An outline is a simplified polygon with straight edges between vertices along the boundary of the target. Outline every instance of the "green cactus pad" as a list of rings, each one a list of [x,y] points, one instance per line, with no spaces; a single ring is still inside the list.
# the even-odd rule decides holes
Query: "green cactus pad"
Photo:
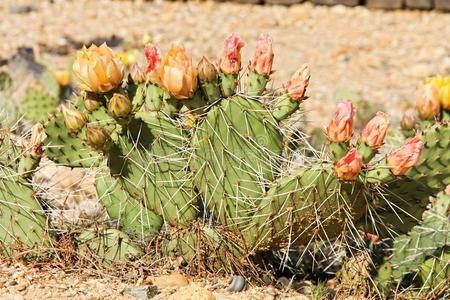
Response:
[[[424,147],[418,165],[410,170],[406,175],[408,177],[423,184],[436,191],[443,190],[450,182],[450,123],[446,122],[445,123],[437,124],[431,127],[423,133],[420,137],[424,143]]]
[[[123,134],[119,136],[117,147],[113,149],[109,155],[112,172],[120,177],[127,191],[135,198],[144,201],[149,208],[164,218],[165,222],[174,225],[186,225],[197,217],[198,207],[194,189],[190,180],[187,168],[186,139],[181,129],[177,127],[173,120],[150,113],[143,112],[136,115],[138,119],[134,119],[124,130]]]
[[[105,207],[110,218],[117,223],[122,230],[138,240],[145,241],[155,236],[161,227],[163,222],[162,218],[157,215],[142,204],[130,196],[121,186],[117,180],[109,175],[109,171],[99,172],[96,177],[96,188],[99,199]]]
[[[47,120],[48,116],[56,112],[57,107],[58,103],[58,99],[51,95],[47,92],[34,89],[28,89],[25,94],[24,98],[19,108],[19,112],[24,115],[25,118],[36,122]]]
[[[84,140],[85,140],[86,125],[77,135],[70,134],[65,125],[63,114],[59,113],[52,118],[47,124],[45,128],[45,132],[47,136],[46,140],[44,141],[45,153],[51,160],[59,164],[72,167],[83,167],[88,168],[97,166],[101,163],[103,156],[89,147]]]
[[[48,232],[48,228],[47,219],[43,210],[36,198],[33,196],[33,192],[31,188],[23,183],[12,170],[3,166],[0,171],[0,252],[8,256],[18,252],[47,247],[51,244],[51,238]]]
[[[401,235],[394,240],[393,254],[391,260],[385,264],[390,265],[392,269],[391,274],[392,278],[396,281],[401,281],[406,274],[420,271],[422,265],[428,257],[432,256],[438,250],[449,245],[450,241],[450,222],[448,218],[450,210],[450,195],[442,193],[433,201],[431,209],[424,214],[424,218],[419,225],[415,226],[407,235]]]
[[[306,245],[315,239],[322,239],[329,240],[344,232],[352,229],[345,226],[353,219],[360,217],[365,212],[366,202],[363,195],[363,186],[357,182],[341,182],[334,177],[331,165],[324,164],[311,169],[300,169],[276,182],[267,194],[254,218],[254,224],[258,227],[257,236],[246,236],[246,240],[256,241],[260,247],[264,245],[270,248],[278,248],[293,245]],[[249,233],[255,233],[250,229]],[[286,240],[286,236],[291,237]]]
[[[246,226],[245,223],[250,222],[253,214],[258,205],[267,185],[272,181],[277,170],[276,160],[281,153],[283,145],[282,138],[277,122],[259,102],[241,97],[237,96],[222,100],[220,104],[212,108],[196,130],[192,139],[193,155],[190,164],[191,169],[195,172],[194,179],[195,184],[203,196],[207,207],[215,213],[223,225],[235,227]]]
[[[78,253],[85,257],[93,257],[100,260],[104,264],[109,265],[113,263],[119,262],[123,263],[138,258],[142,255],[142,251],[131,243],[130,238],[124,233],[115,229],[107,229],[98,231],[88,230],[83,232],[75,238],[75,242],[78,247]]]
[[[246,259],[246,250],[240,245],[241,241],[222,228],[214,228],[201,224],[195,223],[189,228],[183,229],[170,233],[170,237],[163,241],[163,246],[162,253],[166,256],[178,256],[182,257],[184,261],[194,269],[206,270],[213,270],[217,273],[228,274],[233,274],[237,272],[243,272],[245,266],[251,262]]]

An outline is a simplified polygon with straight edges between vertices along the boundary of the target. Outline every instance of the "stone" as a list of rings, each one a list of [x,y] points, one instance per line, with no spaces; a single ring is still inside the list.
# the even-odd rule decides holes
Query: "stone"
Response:
[[[427,9],[431,9],[433,8],[433,4],[432,0],[406,0],[405,3],[408,8]]]
[[[401,0],[367,0],[366,3],[367,6],[371,8],[393,9],[397,9],[402,8],[403,4],[403,1]]]

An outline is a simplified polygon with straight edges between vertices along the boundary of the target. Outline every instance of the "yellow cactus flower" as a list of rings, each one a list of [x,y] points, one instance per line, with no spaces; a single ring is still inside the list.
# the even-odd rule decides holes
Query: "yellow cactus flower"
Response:
[[[164,87],[171,95],[177,99],[187,99],[192,98],[197,88],[197,72],[192,64],[192,60],[186,53],[185,49],[181,47],[176,47],[170,49],[163,57],[160,64],[157,69],[156,72],[158,83]]]
[[[100,46],[92,45],[88,48],[84,47],[81,51],[78,51],[76,59],[73,65],[73,71],[75,75],[79,80],[79,88],[85,91],[97,93],[105,93],[110,91],[120,85],[124,75],[123,66],[119,59],[114,54],[112,50],[105,43]]]

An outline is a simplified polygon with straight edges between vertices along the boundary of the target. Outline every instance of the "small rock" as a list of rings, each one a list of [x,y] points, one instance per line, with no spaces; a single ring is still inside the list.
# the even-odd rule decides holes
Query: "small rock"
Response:
[[[9,6],[9,9],[10,13],[15,14],[24,14],[29,13],[35,10],[35,8],[34,7],[30,5],[25,5],[13,4]]]
[[[26,283],[21,283],[23,284],[19,284],[16,288],[16,290],[20,292],[26,290],[28,286],[28,284]]]
[[[173,294],[168,297],[167,300],[217,300],[217,298],[209,291],[201,287],[194,285],[193,285],[186,287],[182,288]],[[223,297],[222,300],[224,300]]]
[[[190,283],[187,277],[181,274],[177,273],[172,273],[174,274],[160,276],[156,277],[149,277],[146,279],[146,283],[150,283],[156,286],[161,289],[170,288],[174,288],[186,286]]]
[[[127,294],[132,296],[140,300],[146,300],[150,298],[152,298],[158,293],[157,288],[156,286],[134,286],[132,287],[125,287],[122,292],[122,294]]]
[[[19,283],[15,280],[10,280],[12,281],[7,282],[6,286],[15,286]]]
[[[233,277],[229,286],[227,289],[227,291],[234,292],[240,292],[246,289],[247,286],[246,281],[244,277],[239,275],[237,276],[233,276]]]

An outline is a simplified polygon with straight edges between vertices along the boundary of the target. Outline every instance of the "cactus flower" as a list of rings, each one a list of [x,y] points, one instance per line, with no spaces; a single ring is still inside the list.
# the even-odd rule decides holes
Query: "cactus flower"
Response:
[[[67,70],[54,70],[53,73],[57,81],[60,86],[67,86],[70,84],[71,78],[70,72]]]
[[[103,128],[99,126],[91,125],[90,124],[87,128],[86,133],[86,140],[87,144],[94,148],[98,149],[103,147],[109,139],[109,135],[107,131]]]
[[[197,69],[198,75],[200,80],[204,82],[210,82],[217,78],[218,74],[217,70],[213,64],[209,62],[207,58],[206,57],[202,57],[197,67]]]
[[[117,93],[115,93],[111,99],[109,101],[107,106],[108,108],[108,112],[113,118],[118,119],[127,117],[130,113],[132,109],[132,104],[128,97],[124,95]]]
[[[358,176],[361,170],[363,162],[362,161],[362,156],[357,152],[356,148],[351,148],[346,155],[336,162],[335,167],[335,171],[338,178],[349,181],[351,180],[355,180]]]
[[[241,68],[241,49],[244,45],[242,39],[237,35],[233,33],[225,40],[224,47],[224,52],[219,62],[219,67],[222,72],[227,75],[232,74],[238,74]]]
[[[82,112],[79,111],[75,109],[70,109],[63,105],[62,108],[62,112],[64,119],[65,124],[67,128],[70,133],[77,133],[86,123],[88,119],[86,115]]]
[[[374,149],[376,149],[382,146],[389,126],[389,118],[387,114],[383,112],[377,112],[376,116],[370,120],[366,126],[361,133],[362,140],[366,143],[366,145]]]
[[[405,141],[403,146],[398,150],[391,154],[387,158],[387,164],[391,171],[395,175],[404,175],[410,168],[414,166],[418,163],[423,146],[423,141],[418,137],[413,137]]]
[[[431,83],[435,85],[438,91],[439,99],[441,104],[444,109],[450,110],[450,78],[449,76],[445,77],[439,75],[434,77],[426,79],[426,83]]]
[[[162,57],[161,50],[153,44],[150,43],[145,46],[144,54],[145,53],[147,64],[145,68],[145,73],[147,77],[148,81],[155,83],[159,83],[156,76],[154,71],[158,68],[161,62]]]
[[[348,141],[352,138],[353,134],[353,125],[355,112],[355,108],[350,100],[345,100],[338,103],[333,118],[330,122],[327,128],[327,137],[330,141],[339,143]]]
[[[294,73],[290,80],[286,83],[285,88],[286,93],[288,94],[291,99],[297,101],[301,101],[305,99],[306,90],[309,84],[310,76],[310,71],[308,65],[304,65]]]
[[[272,39],[267,35],[261,34],[257,41],[257,48],[255,53],[254,58],[250,66],[251,70],[261,75],[267,76],[271,74],[274,55],[272,48]]]
[[[434,83],[429,83],[427,84],[421,84],[418,89],[418,97],[416,103],[416,108],[419,114],[420,118],[425,119],[432,119],[440,113],[440,103],[438,91]]]
[[[192,65],[192,60],[186,53],[185,49],[181,47],[176,47],[170,49],[163,57],[159,66],[156,70],[158,83],[164,87],[172,96],[178,99],[187,99],[192,98],[197,88],[197,73],[195,69]]]
[[[414,111],[410,109],[410,110],[405,111],[405,112],[402,117],[400,124],[401,128],[404,130],[410,130],[414,129],[417,123],[417,119]]]
[[[120,85],[124,75],[123,66],[119,59],[114,54],[112,50],[105,43],[98,47],[92,44],[89,48],[83,47],[82,50],[77,52],[77,56],[73,66],[73,71],[75,75],[79,80],[79,88],[85,91],[88,91],[96,93],[105,93],[110,91]]]
[[[139,65],[136,63],[131,66],[129,74],[130,74],[130,77],[133,82],[133,83],[138,84],[143,83],[145,80],[145,76]]]

